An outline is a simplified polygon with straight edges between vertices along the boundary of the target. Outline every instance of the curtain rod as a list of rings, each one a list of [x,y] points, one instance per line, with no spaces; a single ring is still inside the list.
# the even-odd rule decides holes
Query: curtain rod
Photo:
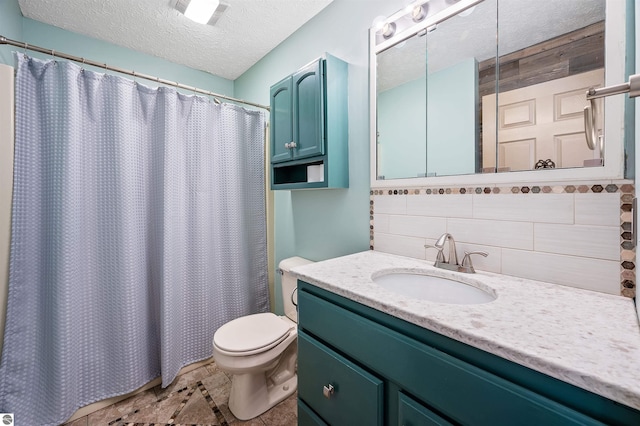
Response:
[[[52,49],[47,49],[26,43],[12,40],[0,35],[0,45],[5,44],[61,58],[80,63],[93,66],[107,70],[116,72],[174,87],[206,95],[224,99],[230,101],[260,108],[270,111],[270,107],[263,105],[219,94],[209,91],[167,80],[161,78],[116,67],[79,57],[59,52]]]

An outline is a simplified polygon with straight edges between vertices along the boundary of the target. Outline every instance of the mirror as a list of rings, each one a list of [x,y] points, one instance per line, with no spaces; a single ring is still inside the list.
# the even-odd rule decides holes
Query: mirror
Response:
[[[541,3],[528,0],[432,0],[425,3],[417,2],[386,20],[387,26],[372,30],[372,61],[376,107],[375,176],[379,180],[535,170],[602,166],[601,152],[587,148],[582,108],[587,105],[586,92],[589,87],[604,87],[605,43],[605,0],[554,0]],[[602,136],[604,103],[599,102],[598,135]],[[421,20],[411,19],[420,15],[419,7],[424,15]]]
[[[426,177],[427,139],[426,112],[427,106],[426,70],[427,66],[427,38],[423,35],[417,35],[402,43],[378,54],[377,101],[377,157],[379,177],[386,179],[393,179],[407,177]]]

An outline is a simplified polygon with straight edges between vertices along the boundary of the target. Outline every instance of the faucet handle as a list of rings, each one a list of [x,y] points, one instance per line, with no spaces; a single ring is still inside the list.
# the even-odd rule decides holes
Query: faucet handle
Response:
[[[430,248],[435,248],[438,252],[435,262],[437,263],[441,263],[445,262],[444,254],[443,251],[443,247],[440,247],[432,245],[426,245],[425,243],[424,247],[425,249]]]
[[[461,272],[475,273],[471,258],[471,255],[477,254],[485,257],[489,256],[487,252],[480,251],[476,251],[470,252],[465,251],[465,254],[462,261],[461,265]]]

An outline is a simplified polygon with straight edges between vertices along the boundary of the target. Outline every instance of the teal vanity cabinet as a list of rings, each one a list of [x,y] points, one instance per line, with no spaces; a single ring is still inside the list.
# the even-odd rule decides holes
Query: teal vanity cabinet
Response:
[[[603,424],[622,425],[640,424],[640,412],[559,380],[352,301],[299,280],[299,308],[298,401],[300,425],[468,425],[599,425]]]
[[[347,86],[348,64],[328,54],[311,63],[272,86],[270,90],[271,125],[270,130],[271,170],[271,189],[281,189],[344,188],[348,187],[348,131],[347,108]]]

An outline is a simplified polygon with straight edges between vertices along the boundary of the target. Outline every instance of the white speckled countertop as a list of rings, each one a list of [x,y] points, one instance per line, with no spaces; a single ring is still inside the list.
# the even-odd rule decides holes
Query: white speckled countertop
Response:
[[[634,408],[640,409],[640,329],[633,301],[628,298],[480,271],[475,274],[465,274],[434,268],[430,262],[372,251],[367,251],[294,268],[292,272],[302,280],[365,305],[546,374]],[[384,272],[398,272],[420,270],[430,275],[453,278],[481,288],[490,288],[498,297],[491,303],[469,305],[445,304],[415,299],[384,289],[372,281],[372,276]]]

